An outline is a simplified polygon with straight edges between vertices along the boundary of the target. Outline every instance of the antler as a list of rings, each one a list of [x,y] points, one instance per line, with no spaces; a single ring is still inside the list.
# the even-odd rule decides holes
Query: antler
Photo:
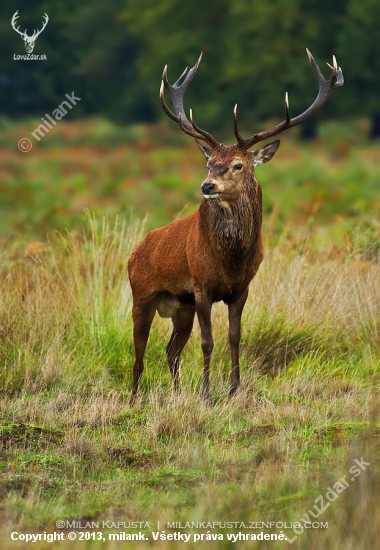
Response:
[[[206,142],[214,149],[220,145],[211,134],[197,126],[193,119],[192,111],[190,108],[190,117],[191,123],[187,118],[184,110],[183,101],[184,95],[189,85],[193,79],[197,71],[201,61],[203,53],[202,51],[196,64],[188,71],[187,67],[178,79],[172,86],[167,79],[167,64],[164,69],[160,90],[160,98],[162,106],[166,114],[173,120],[177,122],[185,133],[195,138]],[[167,105],[164,98],[164,87],[169,91],[176,115],[171,111]]]
[[[18,33],[23,37],[25,34],[25,33],[20,31],[18,26],[16,29],[16,21],[19,16],[18,13],[18,9],[14,14],[11,21],[11,24],[14,30]]]
[[[256,134],[246,139],[242,138],[238,131],[237,120],[237,104],[234,110],[234,132],[238,142],[236,145],[238,149],[245,151],[255,144],[280,133],[285,130],[297,125],[303,122],[315,113],[326,101],[332,92],[344,84],[344,80],[341,68],[337,64],[335,56],[333,56],[333,67],[328,62],[327,64],[333,71],[329,80],[325,80],[318,66],[309,50],[306,49],[307,54],[315,76],[316,76],[319,86],[319,92],[314,102],[306,111],[292,119],[290,118],[288,94],[285,94],[285,120],[279,124],[273,127]]]
[[[47,24],[49,20],[48,16],[46,13],[44,14],[45,20],[44,19],[43,24],[42,28],[38,31],[34,30],[32,38],[37,38],[42,31],[43,31]]]

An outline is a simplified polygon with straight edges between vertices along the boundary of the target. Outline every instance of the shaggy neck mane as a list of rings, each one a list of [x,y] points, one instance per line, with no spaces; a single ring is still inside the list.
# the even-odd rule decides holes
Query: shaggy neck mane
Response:
[[[209,243],[211,248],[221,254],[223,264],[232,268],[242,263],[248,256],[252,254],[260,234],[262,218],[261,204],[262,200],[261,189],[255,177],[252,176],[244,192],[236,200],[224,205],[222,201],[217,199],[203,200],[199,210],[199,220],[201,232]]]

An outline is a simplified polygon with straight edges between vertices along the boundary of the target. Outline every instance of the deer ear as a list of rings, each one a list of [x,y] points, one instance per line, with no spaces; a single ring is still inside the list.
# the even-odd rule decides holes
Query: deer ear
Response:
[[[195,140],[199,148],[203,154],[205,156],[206,160],[210,160],[212,156],[213,150],[212,148],[207,145],[202,143],[196,139]]]
[[[255,166],[270,161],[276,152],[280,144],[280,140],[277,140],[271,143],[270,143],[259,149],[250,153],[253,160]]]

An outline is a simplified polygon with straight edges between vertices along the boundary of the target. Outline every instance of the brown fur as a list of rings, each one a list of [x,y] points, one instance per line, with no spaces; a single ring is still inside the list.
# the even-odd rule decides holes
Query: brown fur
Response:
[[[229,337],[231,349],[232,367],[230,393],[234,393],[240,384],[238,359],[241,315],[248,293],[249,284],[256,273],[263,258],[261,234],[262,212],[262,192],[254,172],[255,166],[272,158],[279,145],[278,141],[252,153],[239,151],[235,146],[222,145],[211,151],[205,146],[199,146],[208,160],[209,174],[204,184],[214,185],[213,193],[219,193],[218,198],[204,199],[197,212],[185,218],[149,232],[129,258],[128,268],[133,297],[134,336],[136,356],[132,396],[133,401],[143,370],[143,358],[151,324],[156,310],[162,317],[172,317],[173,330],[166,352],[175,387],[179,390],[179,357],[191,333],[195,312],[198,316],[202,335],[202,348],[204,356],[204,371],[202,395],[209,399],[209,378],[210,358],[213,347],[211,328],[211,307],[213,302],[223,300],[229,307]]]

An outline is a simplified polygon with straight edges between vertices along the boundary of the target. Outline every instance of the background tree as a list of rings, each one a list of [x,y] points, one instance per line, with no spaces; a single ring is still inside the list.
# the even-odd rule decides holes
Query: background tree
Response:
[[[73,0],[19,0],[17,7],[8,3],[4,5],[0,28],[3,37],[0,74],[0,111],[8,116],[19,117],[34,115],[39,117],[55,108],[65,94],[74,90],[83,99],[70,116],[77,117],[89,114],[99,114],[123,123],[134,121],[153,121],[161,117],[158,93],[163,67],[169,64],[169,80],[174,81],[186,65],[193,65],[202,49],[205,55],[194,86],[190,88],[186,98],[186,108],[193,107],[196,120],[212,131],[232,133],[232,109],[238,101],[242,131],[253,132],[268,118],[282,119],[284,108],[284,94],[288,90],[292,115],[304,110],[316,92],[316,84],[305,53],[306,46],[310,49],[326,76],[330,73],[324,63],[335,53],[344,71],[346,82],[343,92],[333,96],[319,116],[370,116],[373,121],[373,136],[380,135],[380,43],[378,39],[380,22],[380,3],[376,0],[336,0],[330,3],[314,0],[196,0],[189,2],[178,0],[84,0],[80,3]],[[17,8],[20,14],[19,25],[30,30],[41,24],[45,11],[49,16],[49,23],[36,42],[35,53],[46,53],[47,61],[15,61],[13,54],[25,54],[24,44],[11,25],[11,18]],[[303,136],[312,135],[314,128],[309,124],[302,127]]]
[[[187,65],[193,67],[202,49],[205,55],[197,77],[196,91],[191,86],[186,95],[186,107],[192,106],[198,119],[212,127],[221,127],[219,118],[223,110],[223,89],[225,85],[224,71],[228,54],[225,50],[225,29],[230,4],[228,0],[209,2],[198,0],[191,2],[184,2],[180,0],[165,0],[158,2],[146,0],[142,3],[138,0],[129,0],[127,9],[121,15],[129,32],[133,34],[138,44],[137,64],[141,86],[149,96],[151,104],[154,105],[156,116],[161,115],[161,108],[157,98],[164,66],[168,63],[169,71],[168,75],[170,82],[174,82],[179,76]]]
[[[380,3],[376,0],[349,0],[346,16],[343,21],[341,32],[338,38],[339,53],[345,66],[347,66],[346,73],[346,79],[348,86],[347,92],[342,96],[339,110],[341,114],[346,116],[359,115],[370,116],[372,120],[372,137],[380,137],[380,33],[379,29],[380,17]]]
[[[306,47],[311,51],[326,76],[330,73],[324,62],[331,61],[331,55],[336,52],[336,37],[340,28],[347,0],[338,0],[332,3],[322,3],[318,0],[256,0],[252,2],[245,0],[237,0],[231,4],[230,15],[226,35],[227,39],[228,63],[226,70],[226,77],[231,87],[231,95],[239,95],[239,106],[245,120],[259,121],[272,116],[283,118],[285,91],[289,93],[292,117],[306,109],[317,92],[315,80],[305,51]],[[314,134],[315,117],[300,128],[306,137]],[[327,109],[334,113],[336,98],[332,97],[330,101],[318,115],[320,118]]]

